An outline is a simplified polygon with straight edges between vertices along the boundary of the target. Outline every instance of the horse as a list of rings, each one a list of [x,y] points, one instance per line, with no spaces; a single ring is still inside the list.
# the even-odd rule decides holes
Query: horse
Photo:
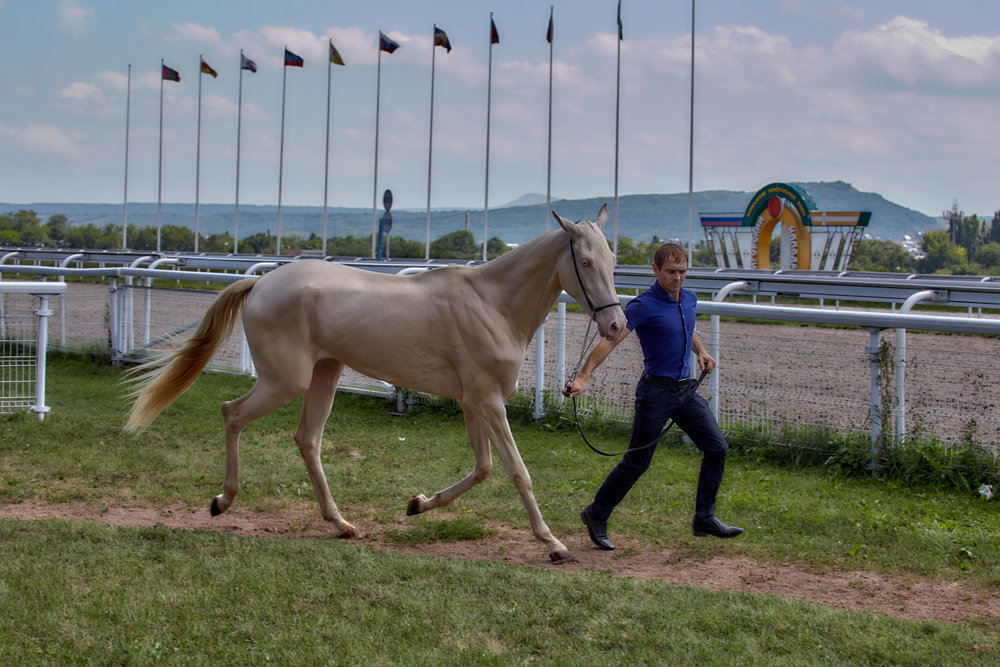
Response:
[[[401,277],[315,260],[288,262],[261,276],[243,279],[222,290],[188,340],[177,351],[132,370],[132,406],[125,429],[138,434],[195,381],[218,348],[229,337],[240,316],[257,373],[255,384],[245,395],[221,404],[227,453],[222,493],[214,498],[209,509],[214,517],[229,509],[239,489],[238,460],[240,434],[248,424],[305,394],[294,439],[304,460],[323,518],[334,525],[337,537],[358,537],[358,530],[341,516],[330,492],[320,459],[322,434],[344,366],[394,385],[454,399],[461,405],[475,462],[471,474],[428,498],[421,493],[410,500],[405,513],[413,515],[447,505],[487,477],[492,467],[491,442],[527,511],[533,535],[547,546],[554,563],[574,560],[568,550],[547,528],[533,494],[531,479],[517,449],[506,416],[505,403],[514,395],[526,348],[563,289],[595,320],[601,336],[614,340],[627,324],[613,284],[615,258],[602,231],[609,214],[605,203],[595,221],[573,222],[552,212],[560,226],[491,261],[477,266],[447,266]]]

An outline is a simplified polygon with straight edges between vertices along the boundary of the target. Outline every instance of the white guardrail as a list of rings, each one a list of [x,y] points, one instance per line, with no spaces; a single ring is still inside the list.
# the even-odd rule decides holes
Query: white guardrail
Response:
[[[867,380],[851,394],[852,401],[863,393],[867,408],[862,418],[870,430],[873,445],[881,440],[887,415],[892,415],[892,433],[907,433],[907,330],[1000,336],[1000,319],[982,316],[982,308],[993,308],[1000,285],[980,281],[968,290],[973,281],[947,280],[950,294],[963,294],[961,302],[939,289],[928,289],[923,279],[910,281],[911,291],[905,294],[900,286],[893,286],[893,299],[906,298],[898,312],[805,307],[723,302],[733,293],[758,295],[764,281],[743,279],[724,282],[713,276],[709,287],[701,284],[709,278],[699,278],[694,287],[712,296],[699,301],[697,313],[711,317],[709,337],[702,336],[714,358],[720,359],[720,372],[714,373],[707,384],[713,410],[719,416],[728,392],[736,394],[728,366],[721,362],[728,352],[721,336],[721,317],[747,318],[759,322],[790,322],[854,328],[867,333]],[[152,288],[152,279],[231,283],[252,272],[270,270],[277,261],[243,262],[235,272],[139,267],[138,263],[172,264],[159,256],[134,257],[131,266],[106,266],[102,268],[69,268],[65,260],[61,266],[0,265],[0,272],[60,277],[99,278],[108,281],[107,336],[115,362],[152,354],[193,325],[214,296],[210,291]],[[560,298],[548,351],[556,350],[554,364],[547,357],[545,324],[539,330],[522,373],[521,386],[532,387],[530,398],[536,418],[544,415],[547,401],[560,403],[567,370],[567,338],[580,337],[568,324],[565,304],[574,302],[564,293]],[[400,409],[407,392],[366,377],[353,383],[345,376],[345,389],[395,398]],[[944,302],[967,309],[968,316],[925,315],[908,312],[920,301]],[[887,381],[882,341],[885,331],[894,334],[892,405],[885,405]],[[254,372],[241,330],[235,353],[220,365],[242,373]],[[819,277],[808,276],[809,290],[842,299],[865,299],[864,293],[854,297],[848,290],[816,287]],[[638,291],[644,281],[624,270],[627,291]],[[628,421],[628,409],[609,410],[608,418]],[[187,308],[191,313],[182,321],[170,323],[165,319]],[[393,269],[407,273],[432,267],[423,266],[397,266]],[[167,299],[200,300],[199,304],[182,307]],[[981,421],[995,418],[977,411],[968,419]],[[623,380],[618,382],[627,394],[635,382]],[[884,289],[882,279],[873,276],[873,289]],[[847,419],[855,428],[862,425],[853,417]],[[977,290],[986,290],[981,301],[976,300]],[[59,307],[60,322],[65,317],[66,307]],[[852,366],[848,373],[858,376],[859,368]],[[782,363],[782,359],[770,359],[770,366]],[[780,294],[792,290],[783,284]],[[829,424],[834,430],[845,424]],[[623,304],[633,297],[621,296]],[[781,418],[794,421],[794,414]],[[141,293],[141,308],[135,303]],[[576,327],[581,316],[574,314]],[[600,384],[591,383],[591,392]],[[34,285],[58,285],[42,282]],[[66,328],[60,325],[60,337]]]

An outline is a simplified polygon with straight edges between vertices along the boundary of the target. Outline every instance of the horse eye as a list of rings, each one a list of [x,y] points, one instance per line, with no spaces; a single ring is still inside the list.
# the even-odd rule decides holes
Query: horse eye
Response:
[[[581,263],[585,267],[590,267],[592,262],[588,259],[584,258]]]

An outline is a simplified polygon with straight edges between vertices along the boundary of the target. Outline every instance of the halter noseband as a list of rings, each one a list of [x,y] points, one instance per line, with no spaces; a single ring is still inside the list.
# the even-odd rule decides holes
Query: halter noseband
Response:
[[[619,301],[617,301],[600,306],[595,307],[592,302],[583,283],[578,267],[572,238],[570,238],[570,246],[574,269],[579,283],[584,296],[591,313],[591,317],[593,320],[597,312],[606,308],[620,305]]]

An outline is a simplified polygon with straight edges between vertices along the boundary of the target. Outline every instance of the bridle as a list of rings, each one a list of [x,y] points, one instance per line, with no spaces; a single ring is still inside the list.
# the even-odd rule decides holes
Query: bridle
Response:
[[[593,321],[598,311],[615,306],[621,306],[618,300],[607,304],[595,307],[588,294],[578,267],[572,238],[570,238],[570,247],[574,270],[588,307],[591,311],[590,316]]]

